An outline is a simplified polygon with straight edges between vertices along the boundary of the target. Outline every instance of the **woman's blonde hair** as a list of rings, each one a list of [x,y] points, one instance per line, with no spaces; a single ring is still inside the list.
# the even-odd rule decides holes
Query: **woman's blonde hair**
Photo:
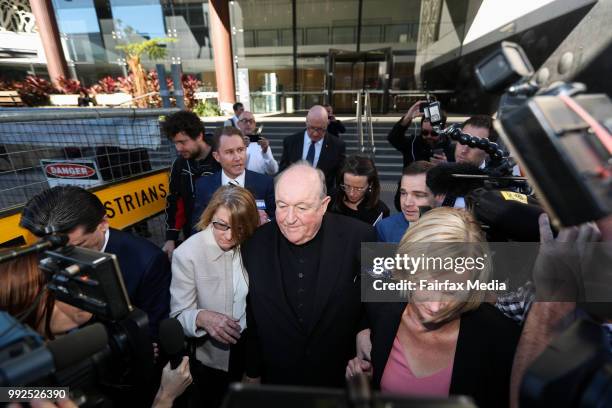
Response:
[[[428,211],[415,223],[411,225],[400,241],[397,253],[402,256],[420,257],[425,253],[427,257],[433,259],[438,258],[449,259],[486,257],[487,246],[484,234],[474,216],[466,210],[447,207],[442,207]],[[451,320],[468,311],[478,308],[485,296],[485,291],[472,289],[467,292],[467,298],[460,301],[451,302],[447,307],[443,309],[433,318],[431,322],[439,322]],[[411,280],[419,280],[425,278],[433,278],[449,271],[419,269],[415,274],[401,273],[401,278]],[[483,282],[488,282],[490,268],[487,263],[483,269],[471,268],[466,275],[466,278]]]
[[[196,226],[200,231],[211,225],[212,219],[218,208],[222,206],[226,208],[231,213],[230,225],[232,232],[232,237],[237,247],[251,236],[259,225],[259,215],[254,197],[247,189],[241,187],[227,185],[229,186],[221,186],[213,195],[209,203]]]

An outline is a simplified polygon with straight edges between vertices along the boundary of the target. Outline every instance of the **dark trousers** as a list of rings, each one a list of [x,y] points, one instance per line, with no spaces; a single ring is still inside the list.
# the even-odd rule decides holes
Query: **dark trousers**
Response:
[[[193,384],[189,387],[188,400],[188,406],[195,408],[218,408],[222,403],[230,383],[235,382],[241,382],[245,370],[246,348],[246,330],[242,332],[241,337],[237,344],[230,346],[230,354],[228,372],[208,367],[197,361],[191,365],[191,372],[193,379]]]

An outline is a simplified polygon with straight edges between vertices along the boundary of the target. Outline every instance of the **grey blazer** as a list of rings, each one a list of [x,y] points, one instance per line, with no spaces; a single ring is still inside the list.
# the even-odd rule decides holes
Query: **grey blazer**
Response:
[[[233,273],[235,268],[239,269],[247,284],[239,295],[239,302],[243,302],[245,309],[248,283],[248,277],[244,269],[239,248],[225,252],[218,245],[213,237],[212,224],[205,229],[193,235],[179,246],[173,253],[172,264],[172,270],[170,316],[177,318],[183,327],[186,336],[200,338],[207,334],[205,330],[196,326],[196,320],[198,313],[202,310],[210,310],[230,316],[233,316],[234,298]],[[196,349],[196,358],[206,366],[227,371],[229,362],[229,348],[209,338]],[[245,321],[241,326],[247,326]]]

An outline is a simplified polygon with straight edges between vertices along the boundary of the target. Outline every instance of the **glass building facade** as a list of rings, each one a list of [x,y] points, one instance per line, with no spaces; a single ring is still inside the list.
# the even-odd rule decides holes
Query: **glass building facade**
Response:
[[[374,110],[388,110],[395,92],[414,88],[413,75],[420,16],[421,0],[236,0],[227,2],[229,6],[234,73],[244,78],[236,81],[237,93],[241,91],[239,84],[248,84],[251,107],[255,112],[281,111],[288,97],[296,109],[326,101],[333,103],[338,111],[353,111],[354,90],[371,89]],[[208,1],[172,0],[52,0],[60,32],[68,53],[67,58],[75,76],[87,85],[106,75],[124,75],[126,71],[125,60],[115,46],[126,42],[159,37],[176,38],[176,42],[167,45],[166,65],[181,63],[183,71],[202,79],[204,91],[216,91],[216,83],[210,32]],[[158,61],[149,61],[145,58],[142,65],[151,70]]]

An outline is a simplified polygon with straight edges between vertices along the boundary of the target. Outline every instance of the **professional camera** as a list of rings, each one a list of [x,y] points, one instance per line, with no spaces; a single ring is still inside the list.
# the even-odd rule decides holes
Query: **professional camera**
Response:
[[[92,313],[94,317],[89,325],[45,344],[39,335],[5,313],[0,318],[0,386],[48,385],[69,387],[72,391],[78,388],[88,395],[93,390],[95,395],[112,394],[114,390],[145,383],[153,371],[153,356],[152,343],[148,333],[148,316],[130,304],[119,267],[115,255],[65,245],[67,238],[52,234],[34,245],[0,255],[1,262],[34,252],[41,253],[39,265],[47,277],[47,287],[56,299]],[[91,397],[83,405],[95,405],[99,399]]]
[[[528,175],[538,197],[557,226],[571,226],[608,217],[612,211],[612,138],[611,134],[612,104],[608,96],[601,94],[587,95],[582,84],[556,83],[542,90],[532,79],[534,71],[520,46],[505,41],[500,47],[476,66],[476,76],[484,89],[494,92],[506,90],[500,99],[496,129]],[[578,302],[578,313],[584,316],[555,339],[526,372],[521,385],[520,406],[590,407],[610,406],[612,402],[612,359],[609,336],[601,322],[612,317],[609,303],[601,302]],[[608,271],[612,250],[608,242],[590,249],[590,259],[582,255],[580,261],[602,264]],[[609,295],[609,276],[605,273],[588,288],[594,293],[593,286],[597,286]],[[594,268],[588,263],[586,269],[592,274]],[[584,293],[580,299],[589,299]]]
[[[610,136],[612,113],[612,104],[608,96],[601,94],[583,94],[585,87],[581,84],[556,83],[545,89],[540,89],[532,79],[534,71],[522,48],[515,43],[503,42],[500,48],[484,59],[476,67],[476,75],[483,88],[493,92],[508,88],[501,98],[495,128],[529,177],[539,198],[557,226],[571,226],[602,218],[612,212],[612,140]]]
[[[419,106],[419,112],[423,113],[423,117],[431,123],[432,127],[436,132],[440,131],[443,124],[443,119],[440,102],[435,100],[427,93],[427,102],[422,102]]]

